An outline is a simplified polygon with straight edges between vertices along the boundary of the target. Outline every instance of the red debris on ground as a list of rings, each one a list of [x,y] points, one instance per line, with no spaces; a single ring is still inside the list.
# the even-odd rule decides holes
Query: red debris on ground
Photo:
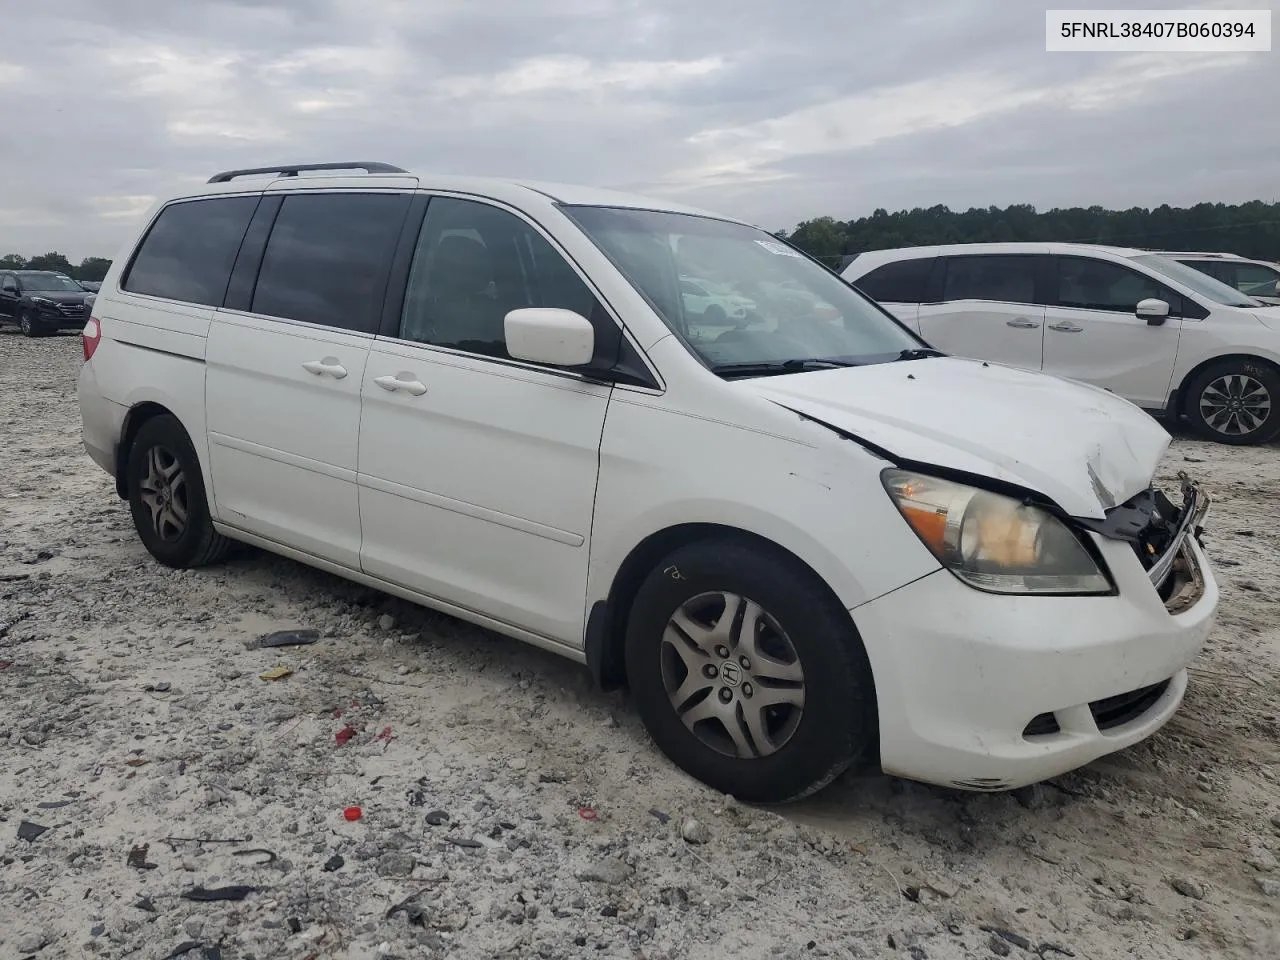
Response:
[[[356,732],[356,730],[350,726],[346,726],[335,734],[335,740],[338,746],[344,746],[349,742]]]

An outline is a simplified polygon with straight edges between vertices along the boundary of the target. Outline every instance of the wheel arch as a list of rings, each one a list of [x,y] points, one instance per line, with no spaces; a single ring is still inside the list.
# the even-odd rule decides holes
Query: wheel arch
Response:
[[[1177,417],[1186,416],[1189,412],[1187,407],[1189,387],[1199,375],[1214,366],[1229,362],[1258,363],[1280,375],[1280,363],[1273,359],[1241,351],[1212,356],[1200,362],[1189,370],[1174,389],[1168,409]]]
[[[692,543],[720,539],[744,541],[787,562],[797,565],[838,603],[838,594],[813,566],[793,551],[766,536],[727,524],[700,522],[689,522],[672,525],[652,533],[639,542],[627,555],[616,571],[606,597],[593,603],[588,613],[585,635],[585,653],[587,664],[597,684],[604,690],[618,689],[626,685],[627,680],[623,653],[626,627],[632,603],[643,580],[660,560],[674,550]]]
[[[128,499],[127,466],[129,452],[140,429],[145,423],[160,416],[167,415],[173,416],[181,425],[181,419],[169,408],[159,402],[147,400],[133,405],[126,414],[117,446],[115,460],[115,488],[118,496],[122,499]]]

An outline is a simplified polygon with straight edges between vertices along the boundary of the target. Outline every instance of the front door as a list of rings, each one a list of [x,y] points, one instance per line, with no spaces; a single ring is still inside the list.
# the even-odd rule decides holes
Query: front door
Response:
[[[1146,409],[1159,410],[1167,403],[1179,344],[1184,298],[1149,275],[1112,261],[1064,255],[1057,258],[1053,296],[1046,312],[1044,342],[1044,372],[1102,387]],[[1171,313],[1164,323],[1153,327],[1135,313],[1138,302],[1151,298],[1168,301]]]
[[[611,322],[579,275],[536,227],[509,211],[478,201],[436,196],[430,199],[414,253],[400,313],[373,346],[364,381],[359,465],[360,505],[364,536],[362,559],[365,572],[457,606],[578,648],[582,643],[589,544],[601,437],[611,388],[571,372],[512,360],[505,350],[504,317],[512,309],[535,306],[571,308],[600,325]]]
[[[206,358],[206,408],[213,495],[219,519],[240,529],[349,568],[358,569],[361,534],[356,476],[362,383],[392,256],[411,199],[408,193],[321,193],[287,194],[275,213],[276,197],[265,198],[245,243],[250,248],[259,227],[270,231],[264,251],[242,253],[228,291],[228,307],[218,310],[209,331]]]
[[[931,345],[947,353],[1001,363],[1036,371],[1040,370],[1045,307],[1042,293],[1044,269],[1049,259],[1043,255],[990,255],[944,256],[939,302],[921,302],[918,314],[919,333]]]

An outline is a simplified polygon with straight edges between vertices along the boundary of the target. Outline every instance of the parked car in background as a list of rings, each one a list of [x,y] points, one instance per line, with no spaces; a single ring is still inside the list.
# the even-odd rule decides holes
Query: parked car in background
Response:
[[[902,324],[816,261],[751,225],[664,201],[566,185],[411,175],[395,166],[338,164],[228,172],[151,210],[110,269],[84,333],[79,398],[85,447],[127,501],[140,541],[158,562],[178,569],[210,564],[242,540],[586,663],[604,686],[627,684],[652,739],[680,767],[722,792],[750,801],[787,801],[813,792],[865,757],[898,775],[970,790],[1002,790],[1048,778],[1146,738],[1175,715],[1216,611],[1219,589],[1197,538],[1209,501],[1191,479],[1163,491],[1152,480],[1171,438],[1152,418],[1107,392],[1034,373],[936,354]],[[763,282],[790,284],[837,310],[834,320],[758,302],[744,325],[692,340],[681,278],[695,275],[745,297]]]
[[[1267,306],[1191,266],[1152,252],[1112,247],[1049,243],[997,243],[904,248],[861,253],[842,275],[897,316],[932,345],[945,351],[1082,381],[1108,390],[1161,417],[1186,417],[1201,437],[1230,444],[1265,443],[1280,436],[1280,307]]]
[[[745,319],[749,310],[753,310],[757,304],[749,298],[740,296],[710,281],[696,277],[682,276],[679,281],[685,313],[689,319],[711,327],[721,327],[732,321],[735,325]]]
[[[0,272],[0,321],[15,323],[27,337],[36,337],[61,329],[83,327],[89,315],[88,299],[91,294],[67,275],[52,271],[15,270]]]
[[[1197,253],[1156,251],[1162,254],[1210,275],[1245,294],[1267,305],[1280,305],[1280,264],[1245,258],[1231,253]]]

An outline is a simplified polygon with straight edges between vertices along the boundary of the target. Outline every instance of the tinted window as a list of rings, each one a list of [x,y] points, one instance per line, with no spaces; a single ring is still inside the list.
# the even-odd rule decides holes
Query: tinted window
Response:
[[[924,292],[934,260],[931,256],[884,264],[853,283],[874,299],[883,302],[920,303],[924,298]]]
[[[1234,276],[1229,267],[1220,261],[1188,260],[1179,261],[1207,275],[1224,282],[1234,285]]]
[[[1058,283],[1058,303],[1062,306],[1133,313],[1138,302],[1144,299],[1153,298],[1166,300],[1174,311],[1179,311],[1181,298],[1154,279],[1117,264],[1100,260],[1064,257],[1059,260]]]
[[[943,294],[944,302],[970,299],[1000,302],[1031,304],[1036,302],[1036,274],[1042,258],[1031,256],[997,255],[948,257]]]
[[[300,194],[285,197],[266,247],[251,308],[254,313],[345,329],[373,332],[388,270],[409,201],[404,194]]]
[[[1277,283],[1280,282],[1280,270],[1256,264],[1243,263],[1235,265],[1234,286],[1247,295],[1272,297],[1276,296]]]
[[[246,228],[258,202],[257,195],[181,202],[166,206],[145,238],[123,281],[122,288],[132,292],[211,306],[221,306],[233,264]]]
[[[530,307],[551,307],[571,310],[592,319],[597,306],[594,296],[570,266],[542,235],[516,216],[483,203],[447,198],[433,198],[428,205],[410,274],[399,332],[402,339],[506,358],[504,318],[511,310]]]

